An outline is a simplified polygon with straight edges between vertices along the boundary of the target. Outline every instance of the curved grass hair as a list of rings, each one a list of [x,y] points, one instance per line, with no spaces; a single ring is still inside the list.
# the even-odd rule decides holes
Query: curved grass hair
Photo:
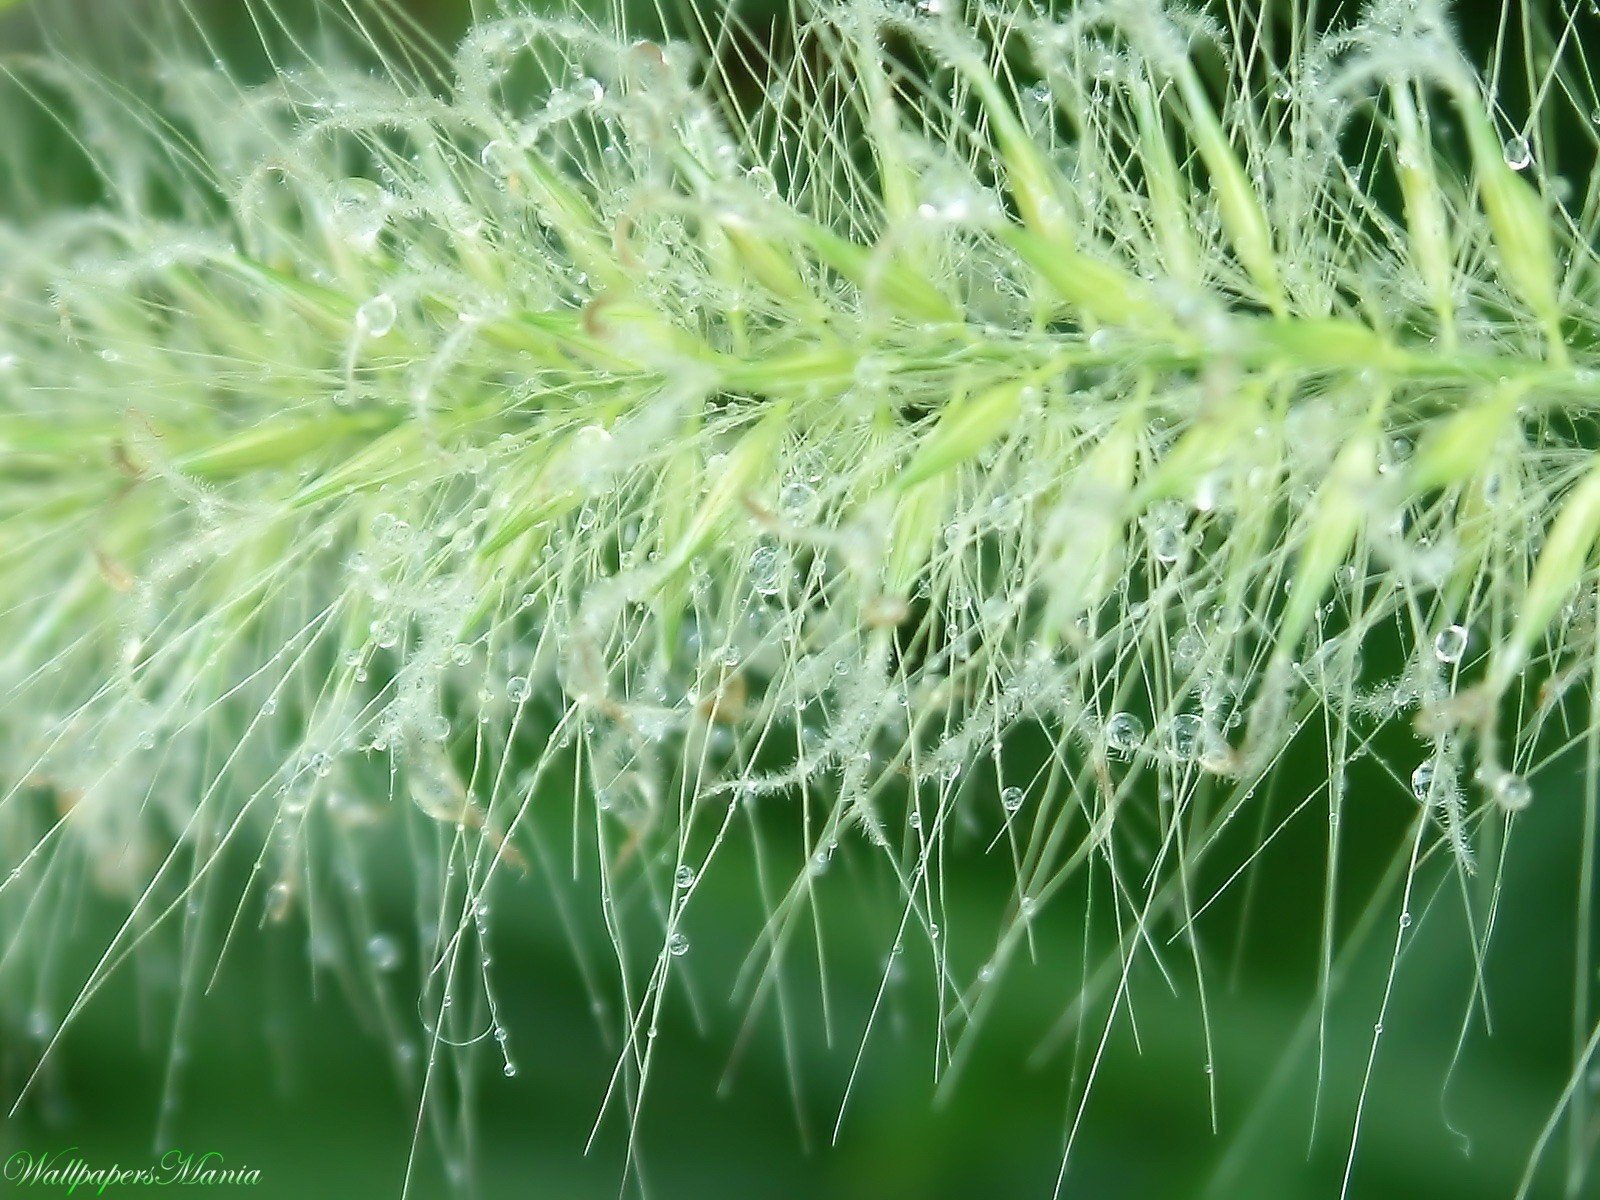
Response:
[[[383,6],[326,9],[338,36],[306,43],[252,4],[273,69],[246,86],[171,3],[137,80],[60,50],[5,60],[0,370],[0,1005],[47,1013],[40,1058],[112,974],[174,930],[196,988],[258,924],[302,920],[366,988],[403,956],[420,984],[421,1053],[407,1065],[425,1108],[457,1085],[445,1065],[472,1044],[515,1059],[496,1007],[485,898],[498,875],[528,871],[605,923],[614,953],[594,973],[624,1015],[612,1102],[634,1115],[649,1082],[656,1017],[691,955],[695,904],[725,859],[759,859],[763,926],[735,993],[753,1012],[774,1001],[785,960],[823,953],[816,898],[837,849],[874,861],[899,898],[896,942],[933,963],[942,1066],[954,1070],[1014,961],[1080,953],[1029,938],[1052,900],[1092,887],[1118,929],[1117,951],[1063,987],[1063,1006],[1105,1005],[1088,1061],[1129,1004],[1134,965],[1148,955],[1216,1018],[1203,918],[1290,819],[1324,822],[1329,865],[1354,808],[1405,809],[1407,834],[1376,922],[1397,971],[1421,880],[1466,913],[1479,954],[1492,937],[1500,861],[1549,759],[1575,744],[1588,760],[1584,836],[1592,847],[1600,731],[1591,719],[1600,503],[1595,87],[1573,11],[1545,22],[1508,8],[1490,63],[1467,58],[1440,3],[1382,0],[1329,24],[1296,2],[1220,21],[1164,0],[1092,0],[1061,8],[852,0],[796,8],[791,41],[759,51],[736,13],[692,10],[669,41],[580,16],[487,15],[447,54]],[[1525,1191],[1570,1121],[1577,1196],[1588,1134],[1592,872],[1581,879],[1573,1079],[1530,1157]],[[399,827],[424,916],[404,947],[372,931],[361,892],[362,839]],[[987,854],[1011,860],[1015,893],[985,944],[940,935],[947,880]],[[87,978],[60,971],[61,907],[86,886],[113,898],[126,919]],[[1340,979],[1339,869],[1320,867],[1319,1022]],[[1268,797],[1288,758],[1326,760],[1316,788],[1289,804]],[[1092,1065],[1068,1111],[1068,1148],[1092,1092]],[[1358,762],[1388,782],[1352,791],[1346,769]],[[405,1001],[384,1010],[396,1030],[417,1025]]]

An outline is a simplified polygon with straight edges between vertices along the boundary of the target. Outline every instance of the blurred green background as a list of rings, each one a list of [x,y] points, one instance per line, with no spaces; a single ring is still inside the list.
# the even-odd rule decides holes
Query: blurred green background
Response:
[[[790,991],[792,1061],[770,1011],[736,1054],[746,1006],[727,997],[760,915],[745,856],[725,856],[697,897],[684,966],[695,1007],[677,987],[663,1014],[637,1148],[649,1195],[663,1197],[955,1198],[1051,1195],[1073,1092],[1100,1032],[1104,1006],[1095,1007],[1078,1046],[1051,1038],[1078,986],[1085,914],[1077,898],[1049,908],[1037,927],[1038,959],[1011,972],[957,1085],[935,1101],[934,986],[924,943],[909,934],[835,1142],[830,1132],[894,937],[896,905],[877,868],[843,848],[821,884],[835,1042],[827,1046],[805,981]],[[1354,788],[1341,931],[1377,919],[1330,1009],[1325,1079],[1315,1128],[1314,988],[1323,832],[1315,816],[1296,823],[1260,862],[1240,957],[1230,942],[1241,921],[1242,894],[1219,905],[1204,925],[1218,1093],[1217,1134],[1207,1107],[1203,1032],[1190,982],[1175,996],[1146,960],[1133,976],[1137,1034],[1120,1018],[1099,1067],[1064,1195],[1104,1200],[1210,1196],[1278,1200],[1336,1196],[1399,911],[1392,889],[1374,907],[1372,881],[1406,846],[1407,797],[1368,771]],[[203,956],[186,986],[182,1062],[173,1066],[174,971],[160,951],[116,975],[59,1043],[29,1103],[0,1136],[4,1152],[76,1146],[93,1162],[150,1162],[154,1141],[262,1168],[261,1196],[329,1198],[398,1196],[411,1146],[416,1102],[397,1082],[392,1042],[360,986],[353,1004],[327,970],[313,980],[302,926],[256,928],[253,908],[213,989],[203,992],[215,955]],[[1417,918],[1387,1014],[1350,1195],[1378,1200],[1472,1200],[1513,1196],[1534,1139],[1568,1078],[1579,782],[1545,775],[1536,807],[1517,830],[1488,971],[1494,1035],[1477,1022],[1451,1072],[1473,968],[1449,873],[1425,870],[1412,902]],[[495,991],[519,1073],[505,1079],[493,1054],[480,1054],[469,1128],[477,1193],[487,1197],[607,1197],[619,1194],[624,1128],[614,1111],[589,1155],[583,1152],[616,1056],[614,1009],[599,1020],[543,881],[510,878],[493,898]],[[376,927],[404,945],[401,967],[383,980],[409,1038],[421,1035],[405,999],[418,984],[404,846],[380,835],[362,872]],[[1011,880],[1007,862],[981,860],[972,842],[949,871],[947,943],[969,979]],[[109,915],[83,908],[62,979],[81,978],[113,929]],[[8,1089],[15,1087],[50,1028],[4,1030]],[[449,1194],[426,1137],[412,1195]],[[579,941],[592,963],[606,963],[604,933],[590,918]],[[1531,1196],[1562,1195],[1555,1169],[1540,1176]],[[327,952],[363,971],[358,943]],[[1168,954],[1182,982],[1184,948]],[[1555,1142],[1550,1166],[1565,1162],[1565,1143]]]
[[[641,1174],[624,1183],[625,1125],[614,1112],[584,1152],[616,1058],[615,1011],[596,1017],[573,944],[540,878],[508,879],[494,899],[495,993],[520,1072],[506,1079],[492,1054],[478,1055],[476,1097],[456,1135],[470,1141],[471,1182],[484,1198],[608,1198],[639,1183],[661,1200],[719,1197],[951,1198],[1051,1195],[1076,1095],[1105,1019],[1103,1003],[1063,1039],[1052,1039],[1081,981],[1086,920],[1081,897],[1067,897],[1040,920],[1035,960],[1012,972],[956,1085],[936,1095],[935,990],[925,945],[908,935],[836,1138],[831,1133],[894,938],[898,906],[879,869],[846,848],[822,881],[833,1039],[824,1039],[813,971],[791,979],[788,1039],[771,1011],[740,1041],[747,1005],[727,997],[762,917],[750,863],[727,855],[696,906],[686,977],[664,1012],[635,1151]],[[1339,926],[1343,936],[1372,921],[1330,1010],[1319,1106],[1314,1032],[1325,832],[1315,804],[1278,839],[1249,880],[1213,909],[1204,926],[1218,1102],[1215,1134],[1207,1101],[1206,1050],[1192,985],[1180,968],[1176,995],[1146,959],[1131,980],[1136,1029],[1120,1017],[1104,1049],[1062,1194],[1085,1200],[1210,1197],[1279,1200],[1337,1197],[1400,907],[1384,873],[1405,851],[1414,804],[1397,782],[1367,764],[1354,766]],[[303,927],[258,929],[247,919],[210,991],[208,959],[179,996],[159,955],[117,973],[60,1040],[22,1110],[0,1124],[0,1156],[76,1146],[91,1163],[146,1163],[170,1145],[261,1169],[257,1196],[316,1199],[399,1196],[413,1142],[416,1099],[397,1079],[394,1041],[362,985],[349,997],[333,972],[312,973]],[[1411,907],[1417,916],[1388,1008],[1349,1195],[1377,1200],[1486,1200],[1514,1195],[1535,1138],[1569,1078],[1583,778],[1575,763],[1547,772],[1509,851],[1488,970],[1493,1036],[1476,1019],[1456,1058],[1474,972],[1455,879],[1441,864],[1424,871]],[[371,846],[363,878],[375,925],[403,944],[401,966],[383,979],[393,1018],[415,1035],[415,911],[403,842],[394,830]],[[975,836],[948,872],[949,945],[968,976],[983,959],[1012,884],[1008,862]],[[8,1103],[53,1029],[14,1019],[0,1031],[0,1077]],[[115,925],[90,904],[65,915],[83,935],[63,950],[62,979],[82,978]],[[227,52],[249,59],[250,6],[228,0],[194,7],[235,38]],[[409,9],[446,42],[468,17],[461,0],[410,0]],[[411,1195],[447,1195],[445,1173],[425,1134]],[[1281,790],[1296,800],[1326,771],[1320,747],[1307,747]],[[1569,1149],[1562,1132],[1529,1194],[1557,1197]],[[587,912],[578,945],[604,975],[604,933]],[[4,30],[14,48],[35,38],[26,15],[11,12]],[[1115,940],[1097,919],[1089,959],[1115,952]],[[1387,747],[1401,763],[1416,758],[1416,744],[1401,733]],[[176,1007],[183,1012],[182,1062],[170,1054]],[[1468,22],[1480,46],[1494,30]]]

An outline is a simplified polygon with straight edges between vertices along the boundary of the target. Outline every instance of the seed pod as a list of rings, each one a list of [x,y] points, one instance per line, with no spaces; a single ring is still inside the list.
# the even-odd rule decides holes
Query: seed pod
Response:
[[[231,478],[254,471],[291,463],[314,451],[338,444],[343,439],[392,424],[393,417],[368,413],[270,422],[212,444],[180,458],[178,464],[182,470],[198,478],[219,480]]]
[[[962,55],[956,64],[974,88],[994,129],[1006,180],[1022,219],[1022,229],[1009,227],[1001,234],[1007,245],[1045,280],[1061,299],[1097,320],[1113,324],[1163,327],[1170,324],[1163,309],[1148,297],[1148,289],[1133,274],[1085,252],[1071,226],[1061,199],[1064,191],[1060,177],[1019,121],[1013,107],[987,68],[975,56]]]
[[[536,154],[527,154],[524,161],[530,184],[530,198],[537,210],[561,238],[575,262],[596,279],[613,288],[627,288],[631,283],[613,251],[612,240],[605,232],[593,207],[577,188],[560,174],[559,170]]]
[[[1282,314],[1287,308],[1268,216],[1205,93],[1203,86],[1191,60],[1183,59],[1179,61],[1175,79],[1197,149],[1211,177],[1222,222],[1245,269],[1262,294],[1262,301],[1275,313]]]
[[[1070,632],[1078,618],[1098,607],[1123,573],[1126,557],[1126,528],[1131,509],[1142,417],[1132,413],[1107,432],[1088,454],[1057,501],[1045,534],[1043,560],[1049,572],[1046,627],[1062,633]]]
[[[738,260],[755,280],[780,300],[805,308],[813,304],[815,299],[796,266],[792,254],[779,243],[754,229],[749,222],[730,212],[723,212],[717,217],[716,228],[733,249]]]
[[[1048,286],[1057,297],[1073,309],[1099,323],[1136,328],[1145,331],[1158,331],[1171,327],[1171,316],[1151,295],[1143,281],[1118,266],[1083,253],[1069,243],[1043,238],[1033,233],[1012,227],[1001,233],[1002,239]]]
[[[1425,433],[1407,471],[1407,491],[1414,496],[1463,483],[1478,475],[1511,425],[1522,389],[1502,388],[1491,398],[1474,403],[1432,424]]]
[[[1158,110],[1158,101],[1151,83],[1145,82],[1135,91],[1134,102],[1139,131],[1138,151],[1145,170],[1145,181],[1153,221],[1168,273],[1182,283],[1192,286],[1200,282],[1199,252],[1194,239],[1195,219],[1184,200],[1187,192]]]
[[[959,319],[959,312],[933,283],[914,266],[897,258],[887,258],[811,222],[796,223],[795,233],[817,258],[864,293],[882,298],[903,317],[919,321],[945,322]]]
[[[1588,570],[1596,542],[1600,537],[1600,463],[1596,463],[1566,496],[1544,542],[1509,636],[1497,651],[1489,680],[1491,694],[1501,694],[1525,665],[1532,648]]]
[[[975,54],[963,53],[956,60],[955,66],[973,87],[993,128],[1007,184],[1026,227],[1036,235],[1049,241],[1070,245],[1074,238],[1061,200],[1065,191],[1059,174],[1044,155],[1018,119],[1014,106],[983,62]]]
[[[1395,80],[1390,87],[1399,139],[1395,160],[1402,196],[1412,259],[1425,284],[1446,346],[1455,343],[1453,257],[1430,150],[1424,145],[1410,80]]]
[[[1497,472],[1494,458],[1485,458],[1482,469],[1461,486],[1455,509],[1456,548],[1455,563],[1449,582],[1443,590],[1446,611],[1467,611],[1474,590],[1480,583],[1484,569],[1504,547],[1507,535],[1518,528],[1520,506],[1524,504],[1524,480],[1508,454],[1507,470]]]
[[[853,52],[852,59],[857,69],[867,115],[867,123],[886,214],[891,222],[903,223],[909,220],[914,209],[912,175],[901,152],[902,125],[890,82],[880,57],[877,24],[864,20],[855,20],[850,31]]]
[[[718,476],[704,496],[696,500],[692,494],[681,496],[681,504],[693,507],[693,512],[676,544],[664,557],[664,576],[675,575],[708,545],[733,513],[742,510],[742,497],[756,487],[773,468],[776,448],[788,424],[788,406],[778,405],[746,432],[726,455]]]
[[[1021,410],[1023,397],[1033,385],[1025,379],[1001,384],[976,396],[955,401],[946,406],[934,428],[921,442],[898,479],[899,488],[909,488],[975,458],[983,449],[1008,432]]]
[[[681,363],[685,361],[709,361],[710,353],[705,344],[688,331],[679,327],[648,306],[615,293],[607,293],[593,297],[583,311],[581,319],[582,329],[606,351],[633,366]]]
[[[777,449],[787,428],[789,409],[780,403],[746,431],[720,461],[717,475],[702,496],[699,491],[705,472],[697,448],[688,448],[670,459],[657,491],[662,500],[659,534],[664,546],[648,598],[657,615],[658,652],[665,658],[672,654],[688,600],[688,568],[719,537],[735,514],[745,512],[745,500],[774,468]]]
[[[1136,507],[1142,508],[1157,500],[1191,496],[1198,482],[1220,468],[1238,463],[1241,446],[1246,446],[1267,417],[1267,396],[1272,385],[1260,377],[1252,377],[1241,384],[1236,393],[1207,406],[1140,484]]]
[[[890,521],[888,551],[884,571],[885,595],[898,599],[908,595],[930,558],[933,548],[942,534],[955,490],[948,478],[931,478],[903,490],[896,496]]]
[[[1489,218],[1491,234],[1505,280],[1544,327],[1550,360],[1565,364],[1567,355],[1561,328],[1556,259],[1548,213],[1541,195],[1508,164],[1490,117],[1473,89],[1463,84],[1454,94],[1465,127],[1484,211]]]
[[[1265,320],[1256,323],[1257,336],[1275,357],[1281,357],[1287,366],[1300,370],[1332,370],[1355,371],[1403,367],[1406,357],[1396,346],[1376,331],[1356,321],[1337,318],[1297,318],[1291,319]]]
[[[1338,567],[1346,560],[1367,518],[1367,506],[1377,476],[1378,460],[1375,437],[1362,433],[1347,443],[1337,455],[1307,520],[1286,605],[1279,627],[1276,654],[1280,659],[1290,654],[1303,636]]]

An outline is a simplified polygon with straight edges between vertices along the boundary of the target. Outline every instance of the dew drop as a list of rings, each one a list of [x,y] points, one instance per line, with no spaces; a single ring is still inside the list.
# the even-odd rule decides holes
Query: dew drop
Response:
[[[697,877],[693,868],[687,865],[683,865],[678,868],[675,875],[676,886],[681,890],[687,890],[693,886]]]
[[[1024,791],[1019,787],[1011,786],[1005,788],[1001,794],[1002,806],[1007,813],[1014,813],[1022,807],[1024,800]]]
[[[1193,630],[1186,630],[1176,641],[1173,646],[1174,661],[1180,666],[1191,666],[1204,654],[1205,646],[1203,638]]]
[[[1412,773],[1410,780],[1411,789],[1415,797],[1420,801],[1427,801],[1435,775],[1435,767],[1432,760],[1427,760],[1418,765]]]
[[[1183,536],[1180,528],[1171,524],[1160,524],[1151,530],[1149,537],[1150,549],[1157,561],[1166,564],[1176,562],[1181,555],[1183,546]]]
[[[1172,755],[1185,760],[1193,758],[1199,745],[1203,727],[1201,718],[1192,714],[1180,714],[1173,721],[1169,731],[1168,742]]]
[[[681,957],[687,953],[690,947],[689,941],[683,933],[674,931],[669,937],[667,943],[668,952],[675,957]]]
[[[1439,632],[1434,641],[1434,655],[1441,663],[1455,664],[1460,662],[1465,652],[1468,642],[1468,635],[1466,629],[1459,625],[1450,625]]]
[[[1508,812],[1517,812],[1527,808],[1532,799],[1532,790],[1525,778],[1512,772],[1503,772],[1496,775],[1490,785],[1491,794],[1496,802]]]
[[[350,178],[337,185],[332,194],[330,208],[330,223],[338,235],[361,250],[371,250],[388,221],[394,197],[368,179]]]
[[[267,894],[266,907],[269,920],[280,920],[286,915],[292,899],[292,890],[290,884],[285,881],[279,881],[270,887]]]
[[[369,959],[377,970],[384,972],[392,971],[400,964],[400,950],[392,938],[380,934],[372,937],[367,943],[366,950]]]
[[[1521,171],[1530,166],[1533,160],[1532,148],[1527,138],[1518,134],[1507,140],[1504,145],[1504,156],[1506,164],[1514,170]]]
[[[774,595],[782,590],[784,570],[780,552],[775,546],[760,546],[753,551],[750,558],[749,571],[752,585],[759,594],[766,596]]]
[[[508,177],[515,174],[520,156],[515,146],[505,138],[496,138],[486,143],[480,154],[480,163],[489,172],[500,177]]]
[[[530,693],[531,687],[529,679],[524,676],[514,676],[507,681],[506,688],[506,694],[508,699],[515,703],[520,703],[527,699]]]
[[[365,336],[373,338],[383,338],[393,329],[397,314],[396,304],[392,297],[386,293],[380,293],[363,303],[357,310],[356,317],[358,327]]]
[[[778,504],[781,515],[790,520],[798,520],[806,515],[815,495],[815,489],[805,480],[794,480],[783,487],[779,494]]]
[[[1143,722],[1135,714],[1125,711],[1112,714],[1106,723],[1105,730],[1106,745],[1109,750],[1120,757],[1126,757],[1132,754],[1142,742],[1146,733]]]

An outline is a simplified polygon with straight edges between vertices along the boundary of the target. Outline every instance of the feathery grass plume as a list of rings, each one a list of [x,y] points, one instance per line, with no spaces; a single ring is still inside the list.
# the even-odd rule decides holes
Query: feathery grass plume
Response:
[[[1382,0],[1323,25],[1296,3],[1219,20],[1167,0],[1087,0],[1050,12],[1004,3],[798,4],[791,45],[757,53],[736,12],[690,10],[681,40],[636,38],[623,23],[505,8],[445,52],[383,5],[327,8],[321,41],[300,41],[253,5],[272,71],[250,84],[211,60],[175,2],[137,73],[109,74],[61,49],[4,60],[0,316],[0,866],[0,1004],[48,1013],[41,1059],[107,979],[167,932],[182,944],[186,999],[257,924],[303,920],[351,991],[389,997],[394,959],[417,965],[422,1053],[403,1064],[425,1110],[470,1084],[448,1064],[478,1045],[516,1069],[489,965],[490,888],[524,870],[605,922],[615,959],[599,988],[625,1012],[612,1098],[631,1124],[647,1087],[657,1018],[685,964],[701,883],[727,858],[761,857],[763,928],[735,994],[752,1009],[798,1002],[782,982],[790,958],[823,955],[818,897],[837,849],[877,862],[899,896],[897,945],[919,935],[937,980],[941,1067],[954,1073],[1005,974],[1029,943],[1051,900],[1097,886],[1120,931],[1115,954],[1061,996],[1117,1025],[1147,956],[1218,1015],[1201,915],[1245,874],[1280,816],[1266,797],[1287,756],[1325,755],[1326,775],[1294,813],[1325,821],[1330,864],[1352,808],[1406,808],[1390,982],[1410,932],[1413,883],[1432,869],[1487,946],[1499,859],[1543,763],[1572,742],[1589,746],[1592,811],[1600,482],[1594,84],[1572,6],[1546,25],[1523,14],[1519,62],[1472,63],[1435,0]],[[1015,865],[1014,901],[986,945],[940,935],[946,878],[991,843]],[[362,890],[363,840],[403,829],[424,919],[406,947],[376,938]],[[61,971],[62,908],[85,886],[115,898],[125,919],[86,978]],[[1580,949],[1574,1076],[1529,1164],[1531,1182],[1560,1123],[1587,1138],[1591,968]],[[1337,991],[1344,936],[1333,868],[1327,870],[1317,1021]],[[1346,768],[1376,761],[1392,786],[1353,793]],[[1224,835],[1249,813],[1264,830],[1244,847]],[[1070,1108],[1075,1136],[1094,1069]],[[414,1024],[390,997],[388,1028]]]

